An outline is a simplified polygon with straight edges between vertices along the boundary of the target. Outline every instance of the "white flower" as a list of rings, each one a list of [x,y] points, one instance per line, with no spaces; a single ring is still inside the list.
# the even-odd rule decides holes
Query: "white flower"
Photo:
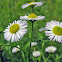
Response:
[[[45,51],[48,52],[54,52],[58,49],[57,48],[53,46],[50,46],[46,48]]]
[[[35,51],[32,53],[34,57],[36,57],[40,56],[41,53],[39,51]]]
[[[11,24],[7,26],[9,27],[5,27],[8,29],[5,29],[4,34],[4,38],[8,41],[12,40],[11,41],[11,42],[18,41],[20,40],[18,39],[21,39],[24,35],[24,33],[25,35],[27,31],[26,27],[28,26],[26,21],[18,20],[17,22],[16,19],[13,23],[9,23]]]
[[[55,41],[55,40],[61,43],[62,43],[62,22],[56,21],[51,20],[51,21],[46,23],[46,25],[45,30],[46,28],[45,34],[50,37],[47,37],[51,40]]]
[[[34,5],[34,7],[41,6],[44,4],[41,2],[28,2],[30,3],[23,4],[22,7],[23,9],[29,6]]]
[[[45,18],[45,16],[37,16],[36,14],[32,13],[31,14],[27,16],[28,15],[22,16],[20,16],[20,19],[25,20],[33,20],[31,21],[40,20],[44,20]]]
[[[18,48],[21,48],[19,47],[21,46],[17,45]]]
[[[31,42],[31,46],[33,46],[37,45],[37,42]]]
[[[20,51],[20,49],[16,47],[15,46],[12,50],[12,53],[16,53],[16,52]]]
[[[45,30],[45,28],[40,28],[39,31],[41,31]]]

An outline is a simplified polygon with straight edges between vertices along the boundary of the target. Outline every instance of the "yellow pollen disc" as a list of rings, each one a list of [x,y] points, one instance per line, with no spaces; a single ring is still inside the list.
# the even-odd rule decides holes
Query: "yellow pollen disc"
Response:
[[[36,2],[30,2],[27,4],[31,4]]]
[[[9,32],[10,31],[12,33],[16,33],[19,29],[19,25],[17,24],[13,24],[10,28]]]
[[[58,26],[55,26],[53,29],[53,33],[56,35],[62,35],[62,28]]]
[[[50,51],[53,51],[53,49],[50,49]]]
[[[36,14],[32,13],[27,17],[30,18],[36,18],[38,16]]]
[[[16,51],[18,51],[18,48],[16,48]]]

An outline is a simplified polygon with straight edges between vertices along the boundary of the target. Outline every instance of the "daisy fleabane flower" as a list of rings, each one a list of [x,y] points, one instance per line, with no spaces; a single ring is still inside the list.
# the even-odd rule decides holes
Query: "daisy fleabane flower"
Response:
[[[40,54],[40,51],[35,51],[32,53],[34,57],[36,57],[40,56],[41,52]]]
[[[50,46],[46,48],[45,49],[46,52],[51,52],[49,53],[54,52],[58,49],[57,48],[53,46]]]
[[[31,42],[31,46],[36,46],[37,44],[37,42]]]
[[[57,21],[55,20],[56,21],[51,20],[51,21],[46,23],[46,25],[45,30],[46,28],[45,34],[50,37],[47,37],[51,40],[55,41],[56,40],[58,42],[62,43],[62,22]]]
[[[44,4],[41,2],[28,2],[30,3],[23,4],[22,7],[23,9],[28,7],[32,5],[34,5],[34,7],[41,6]]]
[[[27,16],[28,15],[22,16],[20,16],[20,19],[23,20],[33,20],[31,21],[40,20],[44,20],[45,18],[45,16],[38,16],[34,13],[31,13],[31,14]]]
[[[20,47],[18,44],[16,48],[15,46],[12,50],[12,53],[15,53],[21,50],[19,49]]]
[[[24,35],[25,33],[26,35],[27,29],[26,27],[28,27],[28,25],[26,21],[19,20],[17,21],[15,20],[12,24],[11,22],[9,26],[8,24],[8,28],[7,26],[4,32],[4,38],[8,41],[12,40],[10,41],[12,42],[16,41],[14,42],[19,41],[19,39],[21,39]]]

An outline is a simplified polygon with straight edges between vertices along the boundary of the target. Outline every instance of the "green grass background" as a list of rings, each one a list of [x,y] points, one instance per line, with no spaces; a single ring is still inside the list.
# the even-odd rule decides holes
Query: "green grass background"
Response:
[[[28,25],[28,29],[27,27],[28,31],[27,34],[24,36],[22,40],[19,41],[21,42],[17,42],[14,44],[15,43],[10,43],[9,41],[9,43],[5,40],[3,36],[3,32],[7,26],[7,24],[8,26],[10,22],[11,23],[15,20],[17,20],[21,17],[19,16],[26,15],[27,15],[31,13],[32,11],[32,9],[30,7],[25,9],[22,9],[21,6],[26,3],[32,1],[34,0],[32,0],[0,0],[0,44],[5,45],[6,44],[10,44],[14,46],[6,46],[3,51],[2,55],[3,55],[5,62],[29,62],[28,56],[26,55],[25,54],[23,51],[15,53],[14,55],[11,51],[13,47],[19,44],[23,50],[25,50],[28,54],[29,48],[29,46],[30,40],[29,40],[25,42],[24,40],[26,40],[26,38],[29,38],[29,34],[31,27],[30,29],[31,25],[31,22],[29,21],[27,21]],[[38,42],[38,45],[36,47],[37,50],[42,51],[41,55],[42,53],[45,57],[45,61],[50,54],[46,53],[44,50],[45,48],[51,45],[58,47],[57,48],[57,49],[56,53],[52,54],[51,53],[51,58],[47,60],[50,62],[62,62],[62,58],[61,60],[62,56],[62,44],[59,43],[55,41],[56,42],[50,41],[48,40],[44,33],[45,32],[39,32],[39,29],[43,27],[45,27],[46,23],[47,22],[52,20],[56,20],[62,22],[62,0],[35,0],[36,1],[42,1],[43,2],[43,6],[34,8],[34,12],[35,14],[45,16],[45,20],[35,21],[34,24],[34,35],[33,35],[35,39],[33,40]],[[35,62],[34,57],[31,55],[32,60]],[[43,57],[42,59],[37,58],[38,60],[42,60],[44,62],[44,61]],[[44,40],[42,39],[36,39],[39,38],[44,38]],[[21,45],[22,42],[23,45]]]

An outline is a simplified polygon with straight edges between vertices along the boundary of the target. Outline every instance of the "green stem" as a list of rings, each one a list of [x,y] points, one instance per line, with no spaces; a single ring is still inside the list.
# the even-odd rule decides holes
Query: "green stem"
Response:
[[[35,62],[37,62],[37,57],[35,57]]]
[[[33,21],[31,21],[32,23],[32,30],[31,35],[32,33],[30,43],[29,55],[29,62],[30,62],[30,58],[31,50],[31,42],[33,42]]]
[[[32,41],[33,39],[33,24],[34,22],[32,20]]]
[[[29,62],[31,62],[30,59],[31,54],[30,56],[31,53],[31,43],[30,41],[30,45],[29,56]]]
[[[32,25],[31,32],[31,37],[30,44],[29,55],[29,62],[32,62],[30,60],[31,48],[31,42],[33,42],[33,21],[31,20]],[[35,11],[33,10],[34,6],[31,6],[32,10],[32,13]]]
[[[34,46],[34,50],[35,52],[35,48]]]
[[[33,12],[33,7],[32,9],[32,14]]]
[[[51,55],[51,54],[46,58],[45,62],[47,62]]]

